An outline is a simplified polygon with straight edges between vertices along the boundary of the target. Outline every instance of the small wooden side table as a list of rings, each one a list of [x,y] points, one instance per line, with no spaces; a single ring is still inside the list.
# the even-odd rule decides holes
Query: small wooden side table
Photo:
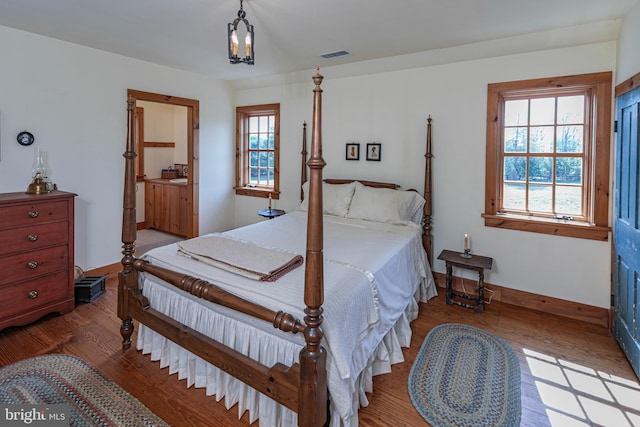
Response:
[[[259,211],[258,210],[258,215],[270,219],[283,215],[285,212],[284,210],[267,208],[268,209],[263,209]]]
[[[446,303],[450,305],[455,304],[468,308],[473,309],[477,312],[482,313],[484,309],[484,269],[492,269],[493,258],[473,254],[468,258],[462,257],[463,253],[449,250],[443,250],[437,258],[445,261],[446,269]],[[457,292],[452,289],[452,271],[453,267],[457,267],[469,270],[477,271],[479,276],[478,287],[478,297],[476,298]],[[464,298],[475,302],[475,306],[454,299],[454,297]]]

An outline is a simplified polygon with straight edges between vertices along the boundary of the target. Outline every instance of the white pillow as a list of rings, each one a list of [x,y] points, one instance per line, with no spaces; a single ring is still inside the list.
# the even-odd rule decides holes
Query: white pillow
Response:
[[[425,201],[416,191],[403,191],[384,188],[378,188],[368,187],[358,182],[346,217],[350,218],[363,219],[373,221],[393,223],[404,223],[409,221],[420,224],[422,217],[422,211]]]
[[[347,184],[329,184],[323,181],[323,213],[343,217],[347,215],[349,208],[356,186],[356,182],[352,182]],[[303,184],[304,200],[298,208],[298,210],[304,211],[308,211],[308,200],[309,196],[308,192],[309,188],[309,183],[308,181]]]

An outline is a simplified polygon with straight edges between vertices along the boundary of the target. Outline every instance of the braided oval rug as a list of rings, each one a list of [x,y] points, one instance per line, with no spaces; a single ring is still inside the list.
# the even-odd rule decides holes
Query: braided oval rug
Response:
[[[520,382],[520,370],[518,358],[514,350],[502,339],[481,329],[461,324],[444,324],[435,327],[428,333],[411,368],[408,381],[408,390],[413,404],[426,421],[435,427],[516,427],[520,425],[521,411]]]
[[[59,405],[67,405],[69,409],[69,426],[125,426],[132,427],[155,426],[169,426],[165,422],[153,413],[138,400],[84,361],[76,357],[62,354],[51,354],[18,361],[0,369],[0,406],[13,405],[36,405],[40,404]]]

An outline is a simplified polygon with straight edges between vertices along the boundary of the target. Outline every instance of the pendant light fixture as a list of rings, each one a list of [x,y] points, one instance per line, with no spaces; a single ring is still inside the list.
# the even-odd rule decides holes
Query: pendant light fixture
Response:
[[[250,24],[246,18],[246,14],[243,8],[243,0],[240,0],[240,9],[238,12],[238,16],[233,22],[228,24],[228,50],[230,63],[233,64],[244,63],[250,65],[254,65],[254,32],[253,25]],[[243,22],[246,27],[246,35],[244,41],[244,49],[239,49],[238,30],[238,23]],[[239,53],[244,54],[244,57],[240,57]]]

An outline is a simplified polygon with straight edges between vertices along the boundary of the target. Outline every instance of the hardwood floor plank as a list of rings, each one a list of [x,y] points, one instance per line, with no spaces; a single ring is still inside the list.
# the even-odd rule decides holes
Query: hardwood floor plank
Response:
[[[485,313],[479,314],[459,306],[446,306],[443,295],[421,305],[419,318],[412,323],[413,331],[411,347],[403,351],[405,362],[393,366],[392,373],[374,377],[374,392],[367,395],[370,405],[359,412],[359,424],[366,427],[389,426],[428,426],[412,405],[407,390],[407,380],[411,366],[426,335],[434,326],[444,323],[461,323],[482,328],[501,337],[511,345],[518,354],[521,368],[522,427],[557,427],[566,419],[584,425],[605,425],[586,409],[574,414],[569,406],[562,407],[560,396],[568,397],[575,402],[585,402],[616,414],[611,420],[619,422],[621,416],[631,427],[640,420],[640,385],[617,343],[606,328],[585,322],[539,312],[495,301],[485,307]],[[30,325],[0,330],[0,367],[31,356],[52,353],[65,353],[81,357],[133,395],[170,424],[177,426],[248,426],[250,421],[247,412],[239,419],[236,405],[227,411],[223,400],[216,402],[215,396],[207,396],[204,389],[187,388],[185,380],[179,380],[177,374],[169,375],[167,368],[161,369],[159,363],[133,349],[122,351],[119,330],[120,322],[116,314],[117,275],[110,271],[107,282],[107,292],[91,303],[78,304],[74,311],[66,315],[49,315]],[[617,427],[624,424],[610,424]]]

